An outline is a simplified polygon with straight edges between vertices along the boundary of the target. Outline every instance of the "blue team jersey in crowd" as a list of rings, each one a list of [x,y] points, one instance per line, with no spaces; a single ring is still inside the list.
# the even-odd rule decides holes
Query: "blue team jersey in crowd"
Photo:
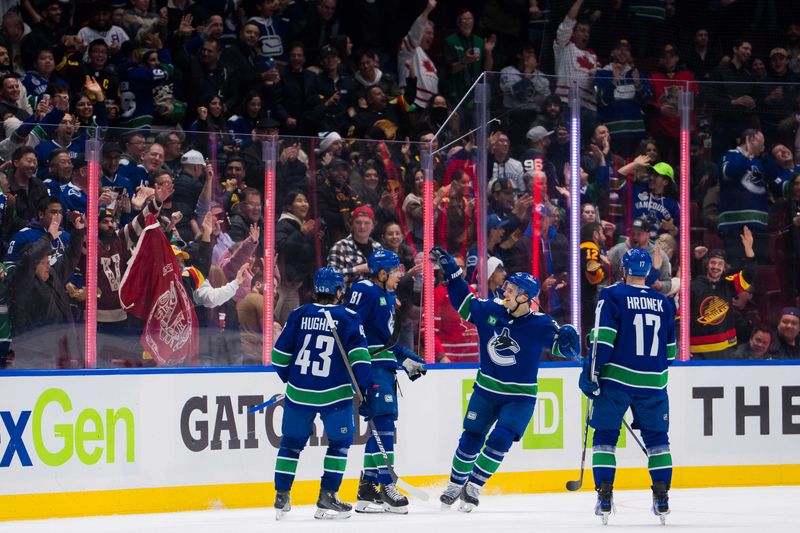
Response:
[[[391,338],[395,325],[395,308],[396,296],[394,291],[387,291],[380,287],[370,280],[362,279],[352,285],[346,304],[348,308],[358,313],[364,326],[370,353],[386,345]],[[397,354],[397,350],[393,349],[373,353],[371,357],[373,365],[387,368],[396,369],[398,365]]]
[[[723,156],[720,165],[720,192],[718,228],[721,230],[729,228],[739,229],[745,225],[754,230],[765,230],[768,223],[769,202],[766,188],[764,171],[760,159],[748,157],[738,148],[726,152]]]
[[[370,359],[361,322],[357,314],[341,305],[305,304],[290,314],[284,327],[272,350],[272,363],[280,378],[286,383],[286,402],[297,408],[322,412],[342,407],[351,403],[354,393],[349,376],[323,310],[329,311],[336,325],[338,334],[360,387],[365,390],[371,381]]]
[[[657,291],[645,286],[618,283],[601,290],[595,311],[596,324],[598,329],[595,368],[595,373],[599,367],[600,386],[621,389],[629,393],[650,395],[662,393],[666,389],[669,366],[675,358],[676,348],[674,316],[675,311],[669,299]]]
[[[555,321],[546,314],[534,312],[518,317],[513,317],[498,299],[485,300],[477,298],[471,293],[465,280],[460,278],[449,282],[448,289],[450,300],[463,318],[476,325],[479,336],[480,366],[474,385],[474,392],[490,398],[511,401],[535,401],[538,390],[537,377],[542,351],[552,348],[557,355],[559,349],[554,344],[558,327]]]

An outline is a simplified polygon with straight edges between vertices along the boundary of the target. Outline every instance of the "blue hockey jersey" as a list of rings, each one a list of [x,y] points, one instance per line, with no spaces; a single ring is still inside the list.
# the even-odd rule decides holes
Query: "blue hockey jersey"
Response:
[[[362,324],[357,314],[341,305],[324,305],[311,303],[301,306],[290,314],[284,327],[272,350],[272,363],[281,380],[287,383],[286,402],[299,409],[322,412],[345,406],[352,402],[353,390],[349,376],[323,310],[329,311],[336,325],[337,331],[360,387],[365,390],[371,382],[371,366]]]
[[[24,228],[11,236],[4,261],[9,262],[17,262],[26,247],[36,242],[42,237],[47,235],[47,231],[42,226],[38,220],[34,220]],[[70,239],[70,233],[63,231],[57,239],[51,240],[51,255],[59,256],[65,255]]]
[[[386,291],[368,279],[362,279],[352,285],[346,304],[348,308],[356,312],[360,317],[364,327],[373,365],[377,367],[396,369],[411,352],[398,344],[391,348],[373,353],[387,344],[392,337],[395,326],[395,308],[396,296],[394,291]]]
[[[720,165],[720,192],[718,228],[722,230],[728,228],[740,229],[745,225],[754,230],[767,229],[769,205],[762,164],[759,159],[746,157],[740,148],[728,151],[723,155]]]
[[[479,337],[480,366],[473,389],[475,393],[495,399],[511,401],[535,401],[538,391],[537,375],[541,356],[544,350],[552,347],[555,354],[560,353],[554,342],[558,328],[556,322],[546,314],[533,312],[520,317],[512,317],[498,299],[486,300],[477,298],[471,293],[465,280],[459,278],[448,282],[448,295],[453,306],[463,318],[476,325]]]
[[[645,286],[618,283],[601,290],[595,310],[595,323],[597,330],[595,373],[599,373],[601,388],[606,386],[637,394],[658,394],[666,389],[668,374],[667,368],[674,361],[676,350],[675,325],[674,321],[675,311],[669,299],[657,291]]]

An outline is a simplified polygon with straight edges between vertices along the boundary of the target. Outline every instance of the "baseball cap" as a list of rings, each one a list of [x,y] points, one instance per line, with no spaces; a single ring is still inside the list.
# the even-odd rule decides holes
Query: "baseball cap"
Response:
[[[629,50],[631,47],[630,43],[626,38],[621,38],[616,41],[615,42],[613,48],[614,49],[622,47],[627,47]]]
[[[500,218],[497,214],[492,214],[487,217],[487,227],[489,230],[501,228],[505,227],[509,222],[509,220]]]
[[[369,206],[363,205],[354,209],[351,213],[351,220],[354,220],[359,217],[367,217],[374,221],[375,217],[373,210]]]
[[[535,126],[527,131],[526,138],[532,142],[539,142],[544,138],[552,134],[554,130],[548,131],[542,126]]]
[[[658,174],[669,178],[674,182],[675,180],[674,175],[674,171],[671,165],[664,162],[660,162],[650,167],[654,172]]]
[[[791,306],[787,306],[789,307],[784,307],[781,311],[781,316],[787,315],[791,315],[800,318],[800,308],[795,307]]]
[[[105,206],[101,206],[100,210],[99,211],[99,215],[98,220],[101,220],[105,218],[115,218],[115,211],[112,209],[110,209]]]
[[[499,177],[491,180],[489,184],[489,195],[496,192],[509,191],[513,191],[514,187],[513,183],[508,178]]]
[[[118,143],[110,142],[112,143],[104,143],[102,148],[102,152],[104,155],[114,153],[122,153],[121,148]]]
[[[280,127],[280,123],[276,120],[270,116],[259,119],[255,126],[255,129],[264,130],[271,129],[275,129]]]
[[[708,254],[707,259],[718,258],[722,259],[723,261],[727,262],[727,255],[723,249],[717,248],[716,249],[712,249]]]
[[[199,151],[195,150],[188,150],[181,158],[181,165],[187,164],[198,165],[205,165],[205,160],[203,156]]]
[[[667,44],[663,47],[662,51],[662,55],[666,56],[667,55],[671,55],[675,56],[679,55],[678,52],[677,48],[672,44]]]
[[[338,58],[338,52],[336,48],[332,46],[328,45],[326,45],[321,48],[320,53],[320,58],[323,59],[329,56],[337,56]]]
[[[504,269],[504,265],[503,261],[496,257],[490,256],[487,262],[487,278],[492,276],[496,269],[500,268]]]
[[[789,57],[787,50],[781,47],[776,47],[771,50],[769,54],[769,58],[771,58],[776,55],[782,55],[786,57]]]
[[[342,166],[350,168],[348,162],[343,159],[339,158],[333,158],[330,162],[328,166],[330,168],[332,168]]]
[[[172,245],[174,246],[171,246],[173,253],[176,257],[181,257],[185,260],[189,260],[190,256],[186,251],[182,250],[176,246]]]
[[[650,230],[650,225],[647,219],[643,217],[640,217],[633,220],[631,224],[631,229],[635,229],[640,231],[649,232]]]

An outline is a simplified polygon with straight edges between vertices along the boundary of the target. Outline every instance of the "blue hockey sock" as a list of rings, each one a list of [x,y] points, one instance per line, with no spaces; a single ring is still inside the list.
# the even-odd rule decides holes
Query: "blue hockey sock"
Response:
[[[374,436],[370,435],[365,447],[364,464],[364,478],[378,484],[391,484],[392,480]],[[374,424],[391,464],[394,465],[394,435],[395,431],[394,420],[389,416],[378,417],[373,420]]]
[[[281,491],[290,490],[294,480],[300,454],[301,450],[282,447],[278,451],[275,468],[275,491]]]
[[[508,451],[513,443],[516,436],[511,430],[502,426],[496,426],[489,436],[483,449],[476,459],[474,466],[469,476],[469,481],[482,487],[499,467],[505,455]]]
[[[461,485],[465,484],[476,460],[479,452],[484,441],[484,437],[475,433],[464,431],[460,437],[459,444],[454,454],[450,478],[451,482]]]
[[[348,447],[343,447],[341,442],[331,442],[327,450],[324,458],[323,467],[324,471],[321,481],[321,489],[328,490],[338,491],[341,484],[347,461]]]
[[[619,430],[595,430],[593,441],[592,467],[595,485],[595,487],[599,487],[602,482],[606,481],[613,484],[615,478],[616,468],[616,459],[615,455],[616,447],[616,443],[619,437]]]

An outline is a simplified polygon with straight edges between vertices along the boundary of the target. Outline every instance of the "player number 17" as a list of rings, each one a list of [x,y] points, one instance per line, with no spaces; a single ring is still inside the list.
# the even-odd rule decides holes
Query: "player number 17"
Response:
[[[636,329],[636,355],[645,355],[645,327],[653,326],[652,341],[649,356],[657,356],[658,352],[658,334],[661,324],[660,316],[648,313],[637,313],[633,319],[633,323]]]

